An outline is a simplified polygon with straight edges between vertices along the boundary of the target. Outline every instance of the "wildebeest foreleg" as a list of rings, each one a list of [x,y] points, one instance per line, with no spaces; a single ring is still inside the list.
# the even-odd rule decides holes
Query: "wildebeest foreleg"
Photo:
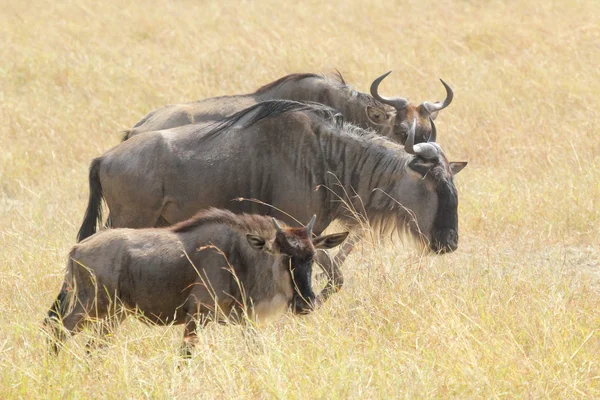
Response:
[[[340,290],[343,285],[343,276],[340,268],[349,254],[351,253],[360,238],[360,235],[356,235],[345,243],[332,260],[328,254],[323,251],[319,251],[318,256],[318,261],[328,278],[328,282],[322,291],[317,297],[317,305],[324,303],[330,295]]]
[[[126,317],[124,311],[119,311],[118,313],[112,316],[108,319],[106,319],[99,321],[99,327],[97,335],[91,338],[86,345],[86,353],[90,354],[92,350],[99,349],[106,347],[108,343],[107,338],[110,334],[114,332],[120,324]]]
[[[196,332],[197,326],[196,319],[192,316],[188,314],[186,318],[185,325],[183,343],[181,350],[181,354],[183,358],[190,358],[193,350],[198,341],[197,333]]]

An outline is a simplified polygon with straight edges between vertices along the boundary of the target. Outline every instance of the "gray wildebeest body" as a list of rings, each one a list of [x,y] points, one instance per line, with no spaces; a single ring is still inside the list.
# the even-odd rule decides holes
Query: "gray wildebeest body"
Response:
[[[101,232],[74,246],[70,253],[63,287],[46,320],[46,325],[53,327],[54,350],[58,352],[58,343],[65,339],[64,331],[76,333],[90,318],[118,322],[132,312],[141,313],[144,320],[157,324],[185,324],[185,342],[193,345],[197,325],[213,320],[231,320],[239,322],[248,318],[261,320],[290,306],[295,313],[303,314],[311,311],[315,297],[311,284],[312,266],[317,248],[327,249],[339,245],[347,236],[348,232],[312,238],[312,228],[316,217],[304,228],[282,228],[275,219],[256,215],[237,215],[227,210],[209,209],[200,212],[194,217],[169,228],[133,229],[112,229]]]
[[[149,228],[164,223],[173,224],[211,206],[229,209],[236,213],[253,213],[274,216],[289,223],[293,222],[290,216],[302,221],[318,214],[313,232],[320,234],[336,219],[357,232],[357,215],[374,226],[407,231],[435,252],[455,251],[458,241],[457,193],[452,176],[459,172],[467,163],[450,163],[436,143],[414,144],[414,121],[405,147],[387,139],[336,119],[334,110],[324,106],[279,100],[261,103],[220,122],[216,127],[206,128],[191,125],[169,130],[145,133],[123,142],[92,162],[90,169],[90,198],[78,240],[91,236],[102,221],[101,202],[104,197],[110,211],[109,219],[113,227]],[[338,268],[352,248],[352,243],[346,243],[333,262],[320,254],[319,263],[334,280],[329,283],[338,289],[343,284]],[[265,204],[252,201],[234,201],[239,198],[256,199]]]
[[[439,111],[448,106],[453,98],[452,89],[442,80],[446,93],[446,99],[441,102],[424,102],[418,106],[401,97],[385,98],[378,93],[379,84],[391,71],[374,80],[371,86],[371,96],[357,91],[345,83],[341,75],[330,77],[309,73],[288,75],[264,86],[251,94],[216,97],[189,103],[168,105],[150,112],[130,130],[126,131],[125,140],[140,133],[171,128],[184,125],[220,120],[257,103],[263,101],[281,99],[315,102],[330,106],[342,114],[346,120],[364,129],[373,129],[381,135],[403,144],[406,140],[409,127],[416,117],[415,143],[426,142],[434,129],[433,122]]]

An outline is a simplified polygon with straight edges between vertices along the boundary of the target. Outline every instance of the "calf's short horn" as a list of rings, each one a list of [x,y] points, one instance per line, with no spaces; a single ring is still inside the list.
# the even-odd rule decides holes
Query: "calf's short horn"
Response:
[[[282,228],[274,217],[272,217],[272,221],[275,228],[278,233],[281,232],[282,232]]]
[[[313,216],[309,222],[306,226],[306,227],[308,234],[309,238],[312,234],[312,232],[316,219],[316,215],[313,215]]]

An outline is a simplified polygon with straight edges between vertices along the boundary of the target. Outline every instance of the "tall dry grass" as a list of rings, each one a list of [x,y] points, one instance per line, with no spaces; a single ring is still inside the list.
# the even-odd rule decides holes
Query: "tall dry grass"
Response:
[[[596,0],[514,1],[382,1],[288,2],[104,1],[25,2],[9,0],[0,3],[0,286],[0,398],[379,398],[600,397],[600,142],[598,138],[600,109],[600,5]],[[323,308],[305,319],[288,316],[261,326],[251,342],[239,327],[211,327],[201,334],[201,343],[189,365],[180,370],[177,354],[181,328],[152,328],[132,320],[119,329],[108,348],[87,358],[84,353],[85,335],[71,342],[57,360],[47,355],[40,322],[59,289],[68,252],[82,218],[87,200],[87,168],[91,159],[119,142],[120,134],[150,110],[167,103],[189,101],[210,96],[248,92],[289,72],[329,71],[336,67],[360,90],[366,91],[372,79],[391,68],[395,71],[382,86],[382,93],[404,95],[416,102],[443,98],[440,76],[455,88],[455,102],[438,117],[439,140],[451,159],[469,161],[469,166],[456,179],[460,197],[461,244],[456,254],[422,257],[409,246],[365,243],[345,264],[346,287]]]

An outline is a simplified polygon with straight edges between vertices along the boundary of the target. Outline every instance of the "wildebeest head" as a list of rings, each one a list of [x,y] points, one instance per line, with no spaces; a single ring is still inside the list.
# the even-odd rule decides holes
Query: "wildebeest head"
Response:
[[[399,189],[403,191],[407,189],[411,194],[405,202],[405,206],[410,209],[411,221],[409,225],[413,234],[423,240],[430,250],[440,253],[452,252],[458,248],[458,195],[452,178],[466,166],[468,162],[449,162],[439,145],[434,142],[436,134],[435,125],[433,129],[430,142],[414,144],[415,129],[417,122],[414,118],[405,145],[405,151],[415,156],[406,164],[410,172],[409,177]],[[431,209],[438,210],[432,213]],[[399,193],[395,194],[400,197]]]
[[[317,216],[313,216],[310,222],[304,228],[282,228],[275,218],[272,219],[276,232],[274,239],[268,241],[259,236],[248,234],[247,239],[253,249],[267,251],[274,254],[282,255],[283,259],[280,265],[284,273],[290,276],[294,292],[290,306],[295,314],[304,314],[310,312],[314,304],[315,296],[312,287],[312,266],[314,262],[317,249],[329,249],[339,245],[348,237],[348,232],[312,237],[312,230]]]
[[[379,108],[371,106],[366,106],[366,110],[367,116],[372,123],[381,126],[381,134],[388,137],[393,140],[402,144],[406,142],[411,122],[416,119],[417,121],[414,140],[416,144],[429,141],[433,131],[435,129],[433,121],[437,116],[438,112],[447,107],[452,102],[453,96],[453,92],[449,85],[440,79],[446,90],[446,97],[444,101],[435,103],[425,102],[417,106],[410,103],[406,98],[400,97],[388,98],[380,95],[378,89],[379,83],[392,72],[390,71],[374,80],[371,86],[371,95],[377,100],[382,103],[393,107],[393,110],[383,110]]]

